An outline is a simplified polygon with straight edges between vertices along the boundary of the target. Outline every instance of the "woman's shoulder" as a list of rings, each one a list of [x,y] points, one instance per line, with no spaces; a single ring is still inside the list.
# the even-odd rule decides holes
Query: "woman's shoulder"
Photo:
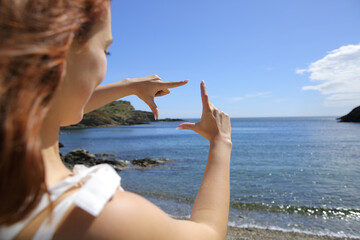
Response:
[[[141,232],[147,232],[141,224],[146,216],[152,215],[151,210],[155,207],[157,207],[138,195],[130,192],[118,190],[107,204],[99,215],[95,217],[74,204],[65,218],[64,218],[63,222],[54,236],[54,239],[133,239],[131,236],[135,230]],[[157,218],[157,212],[153,217]],[[140,240],[144,238],[136,238]],[[135,234],[138,236],[139,233]]]
[[[207,226],[189,221],[173,219],[160,209],[149,201],[139,195],[125,191],[116,191],[115,195],[107,204],[99,216],[94,217],[80,208],[74,206],[70,213],[66,217],[63,223],[55,235],[54,239],[148,239],[183,239],[214,239],[214,231]]]

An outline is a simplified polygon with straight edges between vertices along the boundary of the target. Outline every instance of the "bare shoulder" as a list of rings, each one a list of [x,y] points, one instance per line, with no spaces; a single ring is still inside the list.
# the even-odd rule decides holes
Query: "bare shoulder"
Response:
[[[111,238],[115,237],[118,239],[144,239],[149,236],[145,234],[151,229],[150,224],[143,224],[143,222],[153,222],[154,218],[164,218],[163,224],[167,224],[167,215],[150,202],[138,195],[127,191],[117,191],[114,197],[107,205],[94,223],[91,230],[93,235],[97,235],[98,233],[106,235],[105,238]],[[104,234],[104,229],[108,230]]]
[[[68,239],[125,239],[129,240],[134,239],[154,239],[158,240],[165,239],[184,239],[216,239],[216,233],[209,227],[205,225],[196,223],[190,221],[176,220],[170,217],[160,209],[149,201],[138,195],[130,192],[122,191],[117,191],[113,198],[109,202],[99,216],[95,218],[78,208],[75,208],[72,212],[66,219],[63,225],[59,230],[58,239],[65,237]],[[71,236],[67,234],[71,232]]]

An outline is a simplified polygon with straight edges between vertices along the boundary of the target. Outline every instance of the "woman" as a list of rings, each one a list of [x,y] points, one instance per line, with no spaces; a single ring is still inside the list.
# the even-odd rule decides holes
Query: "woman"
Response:
[[[229,205],[229,176],[231,145],[231,129],[229,116],[218,110],[209,102],[204,82],[201,83],[201,91],[203,111],[200,122],[194,123],[181,123],[177,129],[193,130],[209,140],[210,146],[207,164],[201,186],[198,192],[189,221],[173,219],[151,203],[138,195],[122,190],[119,177],[107,164],[89,168],[78,166],[72,172],[65,168],[59,156],[58,137],[60,127],[77,123],[82,119],[83,114],[119,98],[130,95],[136,95],[148,104],[157,119],[158,110],[154,102],[154,97],[166,95],[170,89],[184,85],[188,81],[164,82],[156,75],[134,79],[126,79],[116,83],[99,86],[105,75],[107,50],[112,41],[110,22],[110,3],[106,0],[0,0],[0,117],[1,121],[0,138],[0,194],[1,198],[0,211],[0,239],[180,239],[224,239],[226,234]]]

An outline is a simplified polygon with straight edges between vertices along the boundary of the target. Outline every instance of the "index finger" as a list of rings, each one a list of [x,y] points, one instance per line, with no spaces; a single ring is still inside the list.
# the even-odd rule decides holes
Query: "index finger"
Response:
[[[165,86],[167,88],[173,88],[185,85],[188,81],[189,80],[182,80],[184,81],[180,81],[164,82],[160,83]]]
[[[202,100],[203,110],[208,110],[210,109],[210,105],[207,92],[204,80],[202,80],[201,85],[201,96]]]

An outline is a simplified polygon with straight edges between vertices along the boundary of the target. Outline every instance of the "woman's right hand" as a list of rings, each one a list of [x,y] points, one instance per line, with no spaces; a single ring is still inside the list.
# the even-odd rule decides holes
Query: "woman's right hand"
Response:
[[[180,130],[185,129],[194,131],[198,133],[211,142],[212,142],[218,139],[224,140],[231,143],[231,128],[230,119],[229,115],[217,109],[213,104],[209,102],[208,96],[206,88],[204,81],[201,81],[201,94],[203,109],[201,119],[196,123],[183,123],[179,125],[177,129]]]

